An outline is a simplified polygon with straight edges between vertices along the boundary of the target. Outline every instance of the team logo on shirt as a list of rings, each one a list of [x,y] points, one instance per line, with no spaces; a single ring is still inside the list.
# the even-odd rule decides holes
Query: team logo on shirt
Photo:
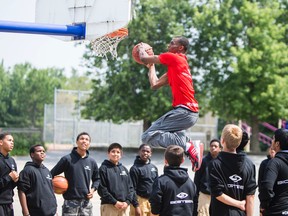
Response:
[[[85,168],[83,169],[91,171],[90,167],[88,165],[83,167]]]
[[[188,194],[184,192],[182,192],[176,195],[176,197],[180,199],[178,200],[174,200],[170,201],[171,206],[172,205],[181,204],[188,204],[193,203],[193,200],[188,199],[184,199],[188,197]]]
[[[46,179],[51,180],[52,180],[52,176],[51,178],[50,174],[47,174]]]
[[[152,167],[151,170],[151,172],[157,172],[156,168]]]
[[[120,174],[120,176],[127,176],[127,174],[125,170],[122,170]]]
[[[12,170],[16,170],[15,167],[15,165],[13,164],[11,164],[11,168]]]
[[[277,181],[277,185],[288,184],[288,179],[285,180]]]
[[[241,177],[235,174],[229,177],[229,179],[230,179],[235,183],[240,181],[243,179]]]
[[[181,199],[183,199],[187,197],[189,195],[186,193],[182,192],[178,194],[175,196]]]
[[[228,178],[234,182],[234,184],[227,184],[228,188],[233,188],[242,190],[244,189],[244,185],[239,185],[241,184],[237,183],[243,179],[239,176],[235,174],[231,176]]]

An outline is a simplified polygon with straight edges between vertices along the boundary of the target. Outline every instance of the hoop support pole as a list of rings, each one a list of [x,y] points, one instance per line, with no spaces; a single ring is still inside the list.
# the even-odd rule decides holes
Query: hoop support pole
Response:
[[[74,37],[74,40],[85,39],[85,23],[80,23],[72,25],[63,25],[45,24],[41,24],[25,22],[0,21],[0,32],[22,33],[33,34],[53,35],[62,36],[70,36]]]

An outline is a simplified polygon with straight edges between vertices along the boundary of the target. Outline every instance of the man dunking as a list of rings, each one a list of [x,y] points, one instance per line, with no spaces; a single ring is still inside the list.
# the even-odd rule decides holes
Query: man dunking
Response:
[[[186,53],[188,49],[189,43],[188,39],[181,36],[173,38],[168,46],[168,52],[162,53],[159,55],[154,55],[152,48],[146,51],[142,43],[138,46],[140,60],[150,69],[148,74],[151,87],[154,90],[161,88],[162,86],[169,85],[171,89],[173,98],[172,105],[174,109],[166,113],[152,124],[150,128],[143,133],[142,138],[142,142],[155,146],[160,146],[166,148],[171,144],[175,144],[182,147],[190,159],[192,164],[192,170],[195,171],[199,169],[201,165],[203,152],[203,144],[199,142],[193,142],[185,134],[184,130],[185,130],[191,127],[197,122],[199,114],[198,103],[194,96],[194,91],[192,77],[187,60]],[[159,78],[157,77],[154,64],[162,64],[167,66],[168,71]]]

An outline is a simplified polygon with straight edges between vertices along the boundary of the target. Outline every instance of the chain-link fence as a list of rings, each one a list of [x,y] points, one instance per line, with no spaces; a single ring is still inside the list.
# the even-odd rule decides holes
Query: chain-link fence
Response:
[[[138,147],[141,143],[141,135],[143,131],[143,121],[132,122],[128,122],[121,124],[114,124],[111,122],[97,122],[93,120],[81,119],[82,102],[84,101],[89,97],[90,91],[80,91],[55,89],[54,94],[54,105],[45,105],[44,116],[44,120],[43,139],[45,143],[64,144],[75,144],[76,137],[79,133],[84,131],[89,133],[92,139],[91,146],[106,147],[113,142],[117,142],[126,147]],[[200,118],[195,126],[187,130],[187,134],[194,140],[198,139],[205,143],[207,149],[207,143],[212,139],[217,137],[217,119],[209,115],[205,115],[204,117]]]
[[[138,147],[140,144],[140,138],[143,130],[142,129],[143,124],[142,121],[119,124],[114,124],[110,122],[96,122],[93,120],[81,119],[81,110],[84,108],[80,105],[89,97],[90,91],[79,91],[55,89],[54,94],[54,104],[45,105],[44,116],[44,122],[43,139],[45,143],[64,144],[74,144],[77,136],[79,133],[84,131],[89,133],[92,141],[91,146],[107,146],[113,142],[117,142],[126,147]]]

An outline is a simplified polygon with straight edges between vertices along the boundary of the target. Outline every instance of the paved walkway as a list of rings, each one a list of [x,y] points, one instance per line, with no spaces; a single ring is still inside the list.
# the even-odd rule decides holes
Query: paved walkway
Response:
[[[60,150],[51,150],[47,151],[46,158],[44,164],[48,169],[52,169],[54,165],[58,162],[61,157],[69,153],[70,153],[71,149],[62,149]],[[124,150],[124,154],[121,160],[122,164],[123,164],[129,169],[133,164],[137,152],[136,148],[135,150]],[[152,156],[152,161],[158,168],[159,174],[163,174],[163,166],[164,162],[163,151],[155,151]],[[99,167],[105,158],[107,160],[107,152],[102,150],[91,150],[90,153],[91,156],[94,157]],[[100,216],[100,199],[96,191],[92,200],[94,216]],[[29,156],[18,156],[13,158],[16,160],[19,172],[22,170],[26,162],[31,160]],[[14,204],[15,216],[22,216],[22,212],[19,200],[18,198],[17,189],[15,189]],[[256,166],[257,172],[258,176],[258,169],[260,164],[262,160],[267,157],[264,155],[249,155],[249,158],[253,161]],[[182,166],[188,168],[190,177],[193,181],[194,178],[194,172],[191,171],[191,165],[189,160],[187,159]],[[59,216],[61,216],[61,211],[62,213],[61,207],[63,203],[63,199],[61,195],[56,195],[58,206],[58,212]],[[257,190],[255,200],[255,211],[254,216],[259,216],[258,209],[259,205],[258,194]]]

